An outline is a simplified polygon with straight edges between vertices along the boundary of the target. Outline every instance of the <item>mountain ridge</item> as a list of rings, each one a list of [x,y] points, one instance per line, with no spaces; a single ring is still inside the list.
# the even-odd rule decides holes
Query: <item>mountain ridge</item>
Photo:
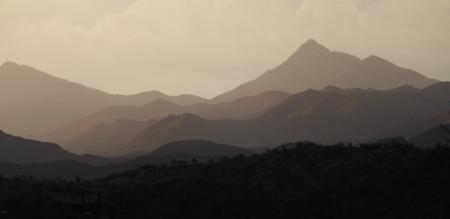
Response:
[[[400,67],[389,61],[377,56],[372,55],[364,59],[359,58],[350,54],[330,50],[314,40],[309,40],[298,48],[288,59],[272,69],[265,72],[253,80],[242,84],[231,90],[213,98],[213,102],[220,102],[233,100],[242,96],[254,95],[265,90],[277,90],[291,93],[295,93],[303,91],[309,88],[320,89],[330,85],[337,86],[344,88],[363,88],[390,89],[407,84],[420,88],[422,88],[439,81],[430,79],[414,71]]]

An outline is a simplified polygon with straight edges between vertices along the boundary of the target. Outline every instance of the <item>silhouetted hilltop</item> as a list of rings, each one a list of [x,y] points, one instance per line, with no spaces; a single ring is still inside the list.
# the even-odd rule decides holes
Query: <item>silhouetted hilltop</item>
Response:
[[[414,143],[415,145],[423,147],[433,147],[438,145],[445,146],[450,146],[450,124],[446,124],[442,126],[444,127],[438,126],[436,126],[425,131],[411,138],[410,141]],[[446,127],[447,131],[445,129]]]
[[[251,151],[240,147],[230,145],[220,144],[215,143],[210,141],[200,140],[192,140],[188,141],[184,141],[174,142],[163,145],[151,152],[152,155],[158,155],[181,154],[186,154],[200,156],[235,156],[241,154],[251,154]]]
[[[344,88],[362,88],[391,89],[403,85],[411,85],[418,88],[422,88],[437,82],[437,80],[430,79],[414,71],[396,66],[395,64],[376,56],[371,56],[362,60],[352,55],[340,52],[331,51],[327,48],[313,40],[309,40],[304,44],[292,55],[287,60],[277,67],[266,72],[254,80],[243,84],[232,90],[216,97],[212,101],[220,102],[233,100],[243,96],[252,96],[268,90],[277,90],[291,93],[295,93],[303,91],[307,89],[321,89],[329,85],[332,85]]]

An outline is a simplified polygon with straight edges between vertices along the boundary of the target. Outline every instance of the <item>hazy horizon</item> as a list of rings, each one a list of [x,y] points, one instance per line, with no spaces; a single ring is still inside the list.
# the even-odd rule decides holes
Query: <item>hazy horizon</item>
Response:
[[[193,94],[209,98],[231,89],[242,83],[252,79],[283,62],[302,44],[311,37],[332,50],[350,53],[362,58],[373,54],[387,59],[400,66],[415,70],[431,78],[450,81],[448,59],[450,55],[450,29],[450,2],[443,0],[422,1],[416,0],[400,1],[388,0],[358,0],[330,1],[296,0],[206,1],[202,0],[180,1],[133,0],[119,1],[63,1],[41,0],[36,1],[14,0],[2,0],[0,4],[0,63],[10,61],[31,66],[58,77],[111,93],[129,94],[157,90],[171,95],[184,94]]]

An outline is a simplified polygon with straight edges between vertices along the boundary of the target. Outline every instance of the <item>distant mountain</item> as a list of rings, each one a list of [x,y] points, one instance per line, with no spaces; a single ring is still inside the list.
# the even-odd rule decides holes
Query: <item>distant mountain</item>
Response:
[[[322,143],[331,143],[343,141],[364,142],[371,141],[385,137],[393,137],[388,135],[380,136],[384,132],[415,118],[431,118],[447,112],[450,95],[450,83],[444,82],[421,89],[405,86],[385,91],[370,89],[342,89],[335,87],[328,87],[320,91],[310,90],[295,94],[255,118],[247,120],[210,120],[191,114],[173,115],[161,120],[137,135],[121,147],[117,153],[129,153],[135,151],[151,151],[159,146],[169,142],[186,140],[201,139],[233,145],[250,147],[275,145],[281,143],[305,140]]]
[[[172,114],[194,113],[209,119],[247,119],[256,117],[287,98],[289,94],[283,92],[269,91],[252,97],[242,97],[235,101],[217,104],[209,104],[203,103],[186,106],[178,105],[162,99],[140,106],[121,106],[109,107],[88,116],[72,124],[49,133],[44,139],[50,141],[58,143],[70,151],[78,153],[90,153],[107,155],[107,148],[114,148],[118,143],[122,143],[127,140],[139,131],[141,131],[150,126],[147,120],[152,119],[161,119]]]
[[[246,132],[242,132],[243,128],[235,125],[241,121],[245,124],[244,120],[208,120],[193,114],[183,114],[181,115],[171,115],[157,122],[137,135],[128,142],[119,147],[117,147],[115,153],[120,155],[130,153],[136,151],[152,151],[161,145],[177,141],[192,140],[196,139],[209,140],[222,143],[227,141],[232,136],[240,139],[248,134]]]
[[[331,51],[327,48],[313,40],[309,40],[304,44],[290,57],[283,63],[277,67],[266,72],[254,80],[241,85],[232,90],[214,98],[213,101],[218,102],[230,101],[243,96],[252,96],[268,90],[277,90],[291,93],[295,93],[310,89],[321,89],[329,85],[332,85],[344,88],[360,88],[391,89],[403,85],[411,85],[418,88],[422,88],[437,82],[436,80],[430,79],[414,71],[399,67],[392,63],[379,57],[371,56],[363,60],[352,55],[340,52]]]
[[[287,99],[290,95],[289,93],[278,91],[266,91],[259,94],[253,96],[249,96],[241,97],[233,101],[229,102],[223,102],[215,104],[197,104],[190,107],[191,108],[184,113],[194,113],[206,118],[211,119],[248,119],[256,117],[265,112],[265,111]]]
[[[163,145],[151,152],[152,155],[159,155],[182,154],[186,154],[200,156],[215,156],[213,155],[222,156],[235,156],[241,154],[251,154],[252,152],[246,149],[239,147],[230,145],[220,144],[215,143],[210,141],[198,140],[192,140],[188,141],[184,141],[174,142]]]
[[[44,139],[56,142],[65,145],[65,143],[72,141],[86,141],[84,140],[73,140],[92,130],[98,130],[100,124],[109,124],[114,123],[118,120],[125,120],[143,122],[152,119],[160,119],[165,117],[170,114],[181,113],[184,111],[184,107],[162,99],[158,99],[142,106],[120,106],[108,107],[87,116],[73,123],[55,130],[45,135]],[[115,123],[115,128],[119,125],[124,123]]]
[[[445,145],[450,146],[450,132],[446,131],[443,127],[439,126],[435,126],[435,127],[429,129],[417,135],[412,137],[410,140],[414,144],[418,146],[427,147],[431,147],[435,146],[439,144],[443,146]],[[450,124],[447,124],[443,126],[446,127],[449,131],[450,129]]]
[[[11,133],[23,136],[35,136],[52,130],[62,126],[76,121],[89,114],[109,106],[120,105],[141,105],[159,99],[166,99],[181,104],[193,104],[207,101],[201,98],[189,95],[185,95],[174,97],[168,96],[159,92],[147,92],[135,95],[114,95],[110,94],[62,79],[55,77],[26,65],[19,65],[12,62],[7,62],[0,66],[0,112],[0,120],[1,128]]]
[[[150,120],[145,122],[119,119],[112,123],[101,123],[94,126],[81,133],[73,138],[69,139],[66,141],[62,140],[65,149],[78,154],[85,154],[108,155],[108,152],[117,145],[126,142],[146,128],[152,125],[157,120]]]

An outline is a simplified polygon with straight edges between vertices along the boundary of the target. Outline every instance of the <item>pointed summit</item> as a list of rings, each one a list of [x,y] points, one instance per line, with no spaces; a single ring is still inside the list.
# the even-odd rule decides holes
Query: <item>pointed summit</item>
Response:
[[[363,63],[367,64],[378,65],[394,65],[393,63],[389,62],[389,61],[377,56],[373,55],[372,55],[368,57],[363,60]]]
[[[301,60],[310,59],[314,59],[318,57],[324,56],[330,53],[330,50],[313,39],[310,39],[298,48],[285,63],[296,63],[300,61]]]
[[[307,41],[302,45],[300,47],[297,51],[296,53],[301,52],[318,53],[326,53],[330,52],[330,50],[321,44],[319,44],[316,40],[312,39],[311,39]]]

